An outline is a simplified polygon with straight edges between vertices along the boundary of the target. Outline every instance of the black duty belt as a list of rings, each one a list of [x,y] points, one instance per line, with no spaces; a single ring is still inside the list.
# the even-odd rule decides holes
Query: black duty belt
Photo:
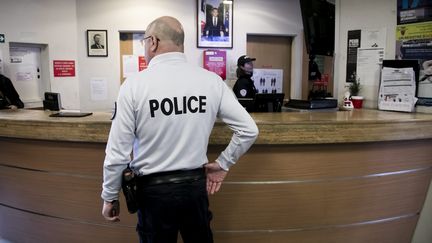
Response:
[[[191,170],[180,170],[164,172],[155,173],[147,175],[137,177],[137,183],[140,185],[152,185],[172,183],[181,183],[203,179],[206,177],[204,168],[199,168]]]

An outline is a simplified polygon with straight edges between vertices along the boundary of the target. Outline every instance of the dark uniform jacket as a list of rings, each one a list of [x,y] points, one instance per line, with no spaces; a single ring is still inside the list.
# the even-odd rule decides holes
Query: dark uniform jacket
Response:
[[[10,79],[5,76],[0,74],[0,109],[2,109],[6,108],[11,105],[17,106],[18,108],[22,108],[24,107],[24,103],[20,100],[19,96],[12,83]]]
[[[255,98],[255,93],[256,95],[257,91],[254,85],[253,81],[249,75],[243,75],[239,77],[234,86],[233,89],[234,92],[238,99],[239,98]]]

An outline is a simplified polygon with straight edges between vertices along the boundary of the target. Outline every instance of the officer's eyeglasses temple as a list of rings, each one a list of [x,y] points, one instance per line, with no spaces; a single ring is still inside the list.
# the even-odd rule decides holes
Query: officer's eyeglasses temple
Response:
[[[152,37],[152,35],[145,37],[142,39],[143,42],[147,39]],[[160,41],[160,39],[156,37],[155,37],[157,41]]]

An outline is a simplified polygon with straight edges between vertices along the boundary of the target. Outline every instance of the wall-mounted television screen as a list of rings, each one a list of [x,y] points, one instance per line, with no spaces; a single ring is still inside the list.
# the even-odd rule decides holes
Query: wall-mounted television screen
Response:
[[[334,50],[335,26],[335,5],[325,0],[300,0],[304,31],[307,50],[308,54],[313,55],[320,55],[333,56]]]

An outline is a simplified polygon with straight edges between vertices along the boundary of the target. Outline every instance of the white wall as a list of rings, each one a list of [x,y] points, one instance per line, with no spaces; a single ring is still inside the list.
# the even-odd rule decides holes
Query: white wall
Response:
[[[343,97],[343,93],[347,90],[345,80],[346,71],[347,45],[347,31],[358,29],[379,29],[385,27],[387,31],[386,35],[387,37],[385,53],[385,58],[390,59],[395,59],[395,39],[397,0],[365,0],[361,1],[355,0],[336,0],[336,21],[335,58],[335,79],[336,93],[341,101]],[[432,216],[432,183],[431,185],[424,206],[413,237],[412,243],[428,243],[432,242],[432,232],[431,228]],[[376,86],[369,86],[363,87],[362,95],[365,96],[366,101],[365,106],[377,108],[377,99],[376,95],[378,88],[379,81],[377,81]]]
[[[77,60],[77,31],[76,8],[76,2],[69,0],[1,0],[0,5],[0,33],[4,33],[6,38],[6,43],[0,44],[0,48],[3,56],[6,67],[9,62],[9,46],[8,42],[17,42],[43,44],[48,44],[47,57],[49,64],[49,70],[44,70],[43,77],[47,83],[51,83],[51,91],[61,93],[64,107],[70,109],[79,108],[80,105],[78,76],[67,78],[54,78],[53,73],[53,60]]]
[[[347,33],[349,30],[364,29],[377,29],[386,28],[386,36],[387,38],[385,50],[385,59],[394,59],[395,55],[395,37],[397,0],[336,0],[336,18],[335,63],[335,94],[338,94],[338,100],[343,101],[343,94],[347,91],[345,79],[346,74],[347,48]],[[365,98],[364,106],[370,108],[377,108],[377,96],[379,81],[378,79],[374,85],[366,86],[363,85],[361,93]]]
[[[119,30],[145,30],[147,25],[154,19],[160,16],[169,15],[176,17],[183,23],[186,35],[185,44],[185,51],[189,61],[197,65],[202,65],[202,55],[203,49],[196,48],[196,0],[173,1],[169,0],[126,0],[122,1],[114,0],[0,0],[0,33],[5,33],[7,42],[18,42],[48,44],[47,58],[49,65],[44,75],[46,82],[51,83],[51,91],[61,93],[63,106],[68,109],[78,109],[94,111],[101,110],[110,110],[118,92],[120,81]],[[269,0],[264,2],[260,0],[236,0],[234,7],[234,49],[227,49],[228,66],[228,79],[235,79],[235,65],[238,57],[246,53],[246,34],[265,34],[289,36],[293,36],[291,87],[290,98],[301,98],[301,87],[303,32],[299,0]],[[108,29],[108,57],[87,57],[86,42],[86,29]],[[52,60],[76,60],[76,77],[66,78],[53,78]],[[90,79],[94,77],[103,77],[107,79],[108,87],[108,99],[104,101],[90,101]],[[6,66],[9,58],[9,43],[0,44]]]
[[[120,83],[119,30],[145,30],[148,24],[157,17],[168,15],[178,18],[183,24],[185,31],[185,52],[190,63],[202,66],[202,55],[203,49],[196,48],[196,0],[173,1],[169,0],[126,0],[122,1],[114,0],[77,0],[78,38],[78,57],[79,65],[81,108],[89,110],[110,110],[116,98]],[[258,0],[235,0],[234,5],[234,36],[233,49],[227,49],[228,69],[228,78],[235,79],[235,67],[237,58],[246,53],[246,34],[265,34],[294,36],[292,57],[293,61],[291,81],[292,98],[301,98],[301,82],[302,64],[303,32],[299,0],[270,0],[266,1]],[[85,33],[86,29],[108,29],[109,54],[108,58],[88,58],[86,52]],[[105,77],[108,81],[108,100],[95,102],[90,100],[90,81],[91,77]]]

